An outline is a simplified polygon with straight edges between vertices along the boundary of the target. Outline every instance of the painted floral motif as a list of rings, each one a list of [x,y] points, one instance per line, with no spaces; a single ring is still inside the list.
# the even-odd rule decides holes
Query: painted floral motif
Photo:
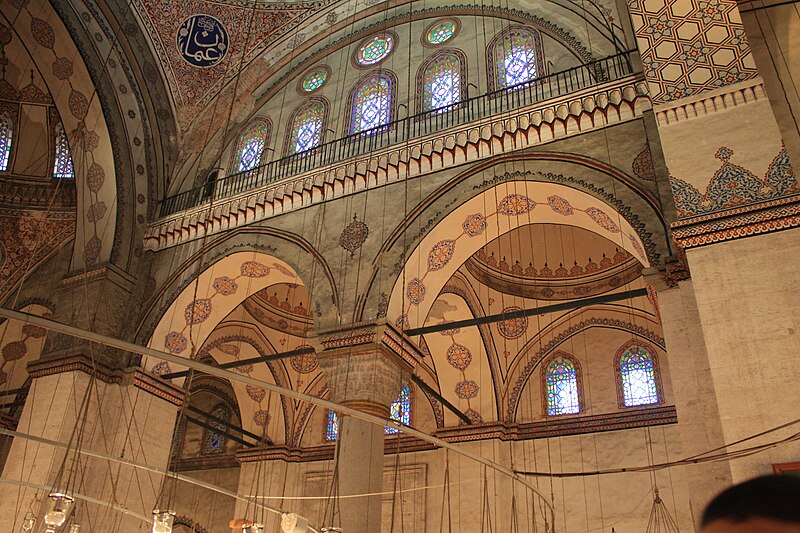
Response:
[[[158,376],[162,376],[166,374],[171,373],[171,367],[167,361],[161,361],[155,364],[151,369],[151,373]]]
[[[283,274],[287,276],[294,276],[294,273],[292,272],[284,266],[279,263],[276,262],[272,264],[274,268]]]
[[[628,237],[633,247],[641,258],[645,258],[646,256],[644,251],[637,238],[633,234],[629,234]]]
[[[465,234],[471,237],[474,237],[482,234],[486,228],[486,221],[483,215],[477,212],[476,214],[470,215],[466,218],[462,225]]]
[[[304,374],[312,372],[318,367],[318,361],[315,353],[310,353],[308,354],[304,354],[291,357],[290,360],[291,366],[299,373]]]
[[[603,211],[595,207],[589,207],[584,212],[596,223],[603,228],[612,233],[616,233],[620,232],[619,226]]]
[[[266,394],[265,389],[250,385],[246,385],[246,390],[249,397],[254,401],[260,403],[265,398]]]
[[[533,210],[537,202],[526,196],[518,194],[511,194],[502,199],[498,206],[498,212],[509,216],[525,214]]]
[[[236,293],[238,286],[236,281],[226,276],[222,276],[215,279],[213,283],[213,288],[220,294],[224,296],[228,296]]]
[[[457,396],[461,399],[468,400],[476,397],[479,391],[479,386],[475,381],[471,380],[465,380],[456,384],[454,391]]]
[[[404,314],[400,316],[395,320],[395,326],[401,330],[410,328],[410,322],[407,315],[405,314]]]
[[[498,332],[504,337],[508,339],[514,339],[523,335],[527,328],[527,317],[505,319],[497,323]],[[510,306],[503,310],[503,314],[517,311],[521,311],[521,308],[514,306]]]
[[[234,368],[234,371],[243,374],[247,374],[251,373],[254,369],[254,365],[253,364],[250,364],[246,365]]]
[[[409,283],[406,291],[407,297],[411,303],[415,305],[419,305],[423,301],[425,294],[426,290],[425,286],[421,280],[417,278],[413,278]]]
[[[173,331],[166,335],[165,340],[165,347],[169,352],[174,353],[181,353],[186,349],[188,342],[185,336],[178,332]]]
[[[37,338],[41,338],[47,335],[47,331],[45,328],[31,324],[27,324],[22,327],[22,333],[30,337]]]
[[[457,343],[453,343],[447,351],[447,359],[449,364],[458,370],[463,371],[467,369],[471,363],[472,355],[470,351],[467,347]]]
[[[211,299],[206,298],[202,298],[188,304],[184,312],[185,321],[187,325],[199,324],[206,320],[210,316],[212,309]]]
[[[217,348],[224,354],[236,357],[240,354],[240,346],[233,344],[220,344]]]
[[[567,200],[557,195],[553,195],[548,198],[548,204],[552,209],[555,212],[565,216],[573,215],[574,210],[570,204]]]
[[[247,261],[241,264],[241,275],[245,277],[255,278],[259,278],[266,277],[270,272],[270,268],[263,264],[256,261]]]
[[[14,341],[9,343],[3,347],[2,352],[3,358],[7,361],[13,361],[21,359],[27,354],[27,347],[24,341]]]
[[[468,408],[464,413],[470,420],[473,423],[483,423],[483,419],[481,415],[477,411],[472,408]]]
[[[454,253],[456,244],[454,240],[443,240],[434,245],[430,251],[427,260],[427,267],[430,272],[440,270],[445,267],[452,257]]]
[[[270,417],[267,411],[263,410],[257,410],[253,416],[253,420],[255,424],[262,427],[266,427],[269,422]]]

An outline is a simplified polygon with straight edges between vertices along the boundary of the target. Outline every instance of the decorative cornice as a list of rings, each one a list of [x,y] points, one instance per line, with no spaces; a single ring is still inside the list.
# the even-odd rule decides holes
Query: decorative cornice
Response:
[[[18,209],[45,210],[52,210],[73,209],[77,206],[75,181],[66,179],[57,181],[35,177],[23,176],[0,177],[0,207],[9,207]]]
[[[135,387],[151,394],[171,404],[178,406],[182,406],[185,400],[186,394],[184,390],[168,381],[164,380],[159,377],[144,371],[138,368],[133,369],[133,382]]]
[[[652,286],[657,291],[661,291],[677,287],[680,281],[684,281],[691,278],[691,274],[684,250],[679,248],[677,254],[669,257],[665,261],[664,265],[660,265],[643,270],[642,272],[648,284]]]
[[[101,279],[107,279],[129,293],[133,291],[136,279],[132,276],[111,263],[104,263],[90,269],[68,272],[62,280],[62,287],[73,287],[82,285],[89,282]]]
[[[396,181],[411,178],[463,164],[468,152],[474,156],[472,162],[592,131],[638,118],[650,106],[646,86],[641,73],[522,108],[510,115],[495,116],[366,154],[312,170],[232,197],[215,200],[212,208],[207,203],[154,222],[145,233],[145,249],[155,251],[270,218],[283,213]],[[583,114],[596,118],[599,111],[604,120],[580,120]],[[482,149],[493,142],[494,150]]]
[[[316,340],[318,355],[323,355],[324,351],[370,344],[379,344],[414,368],[425,357],[416,344],[393,325],[382,318],[378,321],[368,321],[325,329],[321,330]]]
[[[31,361],[27,366],[27,370],[31,378],[39,378],[69,372],[80,372],[94,376],[101,381],[111,384],[117,384],[122,383],[125,377],[125,371],[121,369],[113,369],[98,361],[94,361],[88,356],[82,353],[74,353],[70,354],[60,355]]]
[[[761,76],[749,80],[702,93],[665,104],[655,105],[654,109],[659,126],[667,126],[688,120],[725,111],[731,108],[767,99]]]
[[[202,456],[196,457],[173,459],[170,464],[170,470],[177,472],[229,468],[235,468],[239,466],[239,462],[233,454],[228,454],[224,455]]]
[[[674,240],[683,250],[715,243],[788,229],[800,226],[800,194],[774,200],[681,220],[671,225]]]
[[[492,439],[498,439],[502,441],[516,441],[599,432],[621,430],[678,423],[676,408],[671,404],[652,407],[627,409],[617,412],[594,415],[582,415],[566,417],[552,417],[541,421],[518,424],[492,423],[466,425],[438,429],[434,436],[448,442],[465,442]],[[236,459],[241,463],[269,460],[280,460],[288,462],[304,462],[333,460],[334,454],[334,444],[305,448],[278,445],[240,450],[236,454]],[[384,453],[387,455],[436,449],[435,445],[414,437],[401,434],[384,438]],[[181,464],[181,470],[188,469]]]

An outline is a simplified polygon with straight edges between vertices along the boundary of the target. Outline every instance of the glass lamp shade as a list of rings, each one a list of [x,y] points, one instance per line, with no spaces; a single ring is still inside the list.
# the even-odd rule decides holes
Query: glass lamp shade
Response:
[[[48,528],[58,527],[64,524],[74,504],[74,499],[67,495],[60,493],[52,493],[47,497],[50,501],[49,508],[44,517],[44,521]]]
[[[22,531],[25,533],[29,533],[33,531],[36,527],[37,520],[35,516],[30,512],[28,512],[22,523]]]
[[[172,533],[174,520],[176,512],[167,510],[153,510],[153,524],[152,533]]]
[[[343,529],[339,527],[324,527],[320,528],[321,533],[343,533]]]
[[[247,523],[242,526],[242,533],[264,533],[264,525],[259,523]]]
[[[79,533],[80,531],[81,526],[78,524],[74,524],[70,526],[69,533]]]

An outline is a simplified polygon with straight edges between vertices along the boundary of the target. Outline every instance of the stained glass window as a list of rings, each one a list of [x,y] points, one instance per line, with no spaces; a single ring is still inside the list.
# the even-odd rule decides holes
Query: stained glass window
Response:
[[[227,409],[223,407],[218,407],[212,414],[213,417],[222,421],[210,420],[209,425],[215,428],[215,430],[207,429],[204,447],[204,454],[208,455],[222,453],[224,452],[226,439],[224,433],[227,427],[224,422],[228,422],[229,416]]]
[[[409,386],[404,384],[397,399],[390,405],[390,418],[403,424],[410,425],[411,421],[411,394]],[[395,434],[401,431],[400,430],[387,426],[384,428],[385,434]]]
[[[496,89],[512,86],[535,79],[538,73],[537,46],[537,39],[533,30],[521,27],[514,27],[504,32],[493,41],[491,52],[493,56],[494,78]]]
[[[437,45],[445,42],[451,38],[456,32],[458,28],[456,21],[449,19],[443,19],[433,24],[428,30],[425,36],[426,41],[431,44]]]
[[[317,68],[308,73],[302,83],[302,89],[307,92],[311,92],[320,88],[326,80],[328,73],[328,71],[323,68]]]
[[[329,410],[327,415],[326,436],[326,441],[335,441],[338,439],[339,429],[339,422],[338,417],[335,411]]]
[[[290,121],[291,126],[287,153],[291,154],[303,152],[312,149],[320,144],[322,135],[326,109],[325,102],[315,99],[295,110]]]
[[[409,426],[411,422],[411,392],[409,386],[404,384],[397,399],[390,405],[390,418]],[[337,441],[339,432],[339,420],[337,414],[333,411],[329,409],[327,417],[326,434],[325,436],[327,441]],[[385,434],[395,434],[401,431],[387,426],[384,429]]]
[[[455,52],[444,52],[434,55],[421,66],[421,78],[423,97],[423,111],[427,111],[453,105],[461,100],[462,80],[462,59]]]
[[[369,76],[357,87],[353,95],[352,104],[352,110],[351,133],[358,133],[387,124],[391,119],[391,114],[393,82],[387,74],[380,73]]]
[[[658,386],[656,381],[655,362],[653,355],[643,346],[633,344],[626,349],[619,358],[618,369],[621,379],[623,402],[625,407],[654,404],[659,402]]]
[[[356,53],[356,59],[359,64],[364,65],[374,65],[386,58],[393,50],[395,40],[391,34],[385,33],[381,33],[364,40]]]
[[[55,127],[55,155],[53,173],[54,178],[75,178],[72,159],[69,145],[67,135],[62,124],[58,123]]]
[[[576,414],[580,412],[579,386],[576,365],[573,361],[562,355],[552,358],[546,367],[545,378],[547,409],[548,416],[553,416],[567,414]]]
[[[0,116],[0,171],[7,171],[10,158],[13,131],[13,118],[7,113],[2,113]]]
[[[242,133],[239,140],[237,153],[238,169],[241,172],[250,170],[257,167],[261,164],[262,156],[269,141],[270,129],[270,123],[264,119],[257,119],[250,124]]]

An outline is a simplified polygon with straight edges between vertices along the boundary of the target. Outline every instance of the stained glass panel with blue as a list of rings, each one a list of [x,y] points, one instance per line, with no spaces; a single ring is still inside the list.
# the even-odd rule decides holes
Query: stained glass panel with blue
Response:
[[[575,366],[570,360],[561,356],[552,359],[548,365],[545,376],[545,380],[547,399],[547,416],[554,416],[566,414],[576,414],[580,412],[580,407],[577,374]]]
[[[240,137],[238,155],[238,170],[241,172],[251,170],[260,165],[263,153],[267,145],[269,139],[270,129],[269,123],[263,120],[258,120],[250,124]]]
[[[383,75],[375,75],[362,82],[354,94],[353,101],[351,129],[352,134],[358,133],[385,125],[391,120],[392,84],[389,78]]]
[[[494,45],[495,65],[495,81],[498,88],[509,87],[533,80],[537,77],[536,41],[532,32],[523,28],[518,28],[506,32]]]
[[[461,61],[457,55],[450,53],[436,55],[425,68],[423,75],[424,91],[423,110],[427,111],[452,105],[461,101]]]
[[[53,173],[54,178],[75,178],[74,169],[67,135],[62,124],[58,123],[55,128],[55,155]]]
[[[621,355],[619,363],[619,369],[621,376],[624,405],[629,407],[634,406],[654,404],[659,402],[658,388],[656,383],[655,366],[653,357],[647,350],[640,346],[631,346]]]

